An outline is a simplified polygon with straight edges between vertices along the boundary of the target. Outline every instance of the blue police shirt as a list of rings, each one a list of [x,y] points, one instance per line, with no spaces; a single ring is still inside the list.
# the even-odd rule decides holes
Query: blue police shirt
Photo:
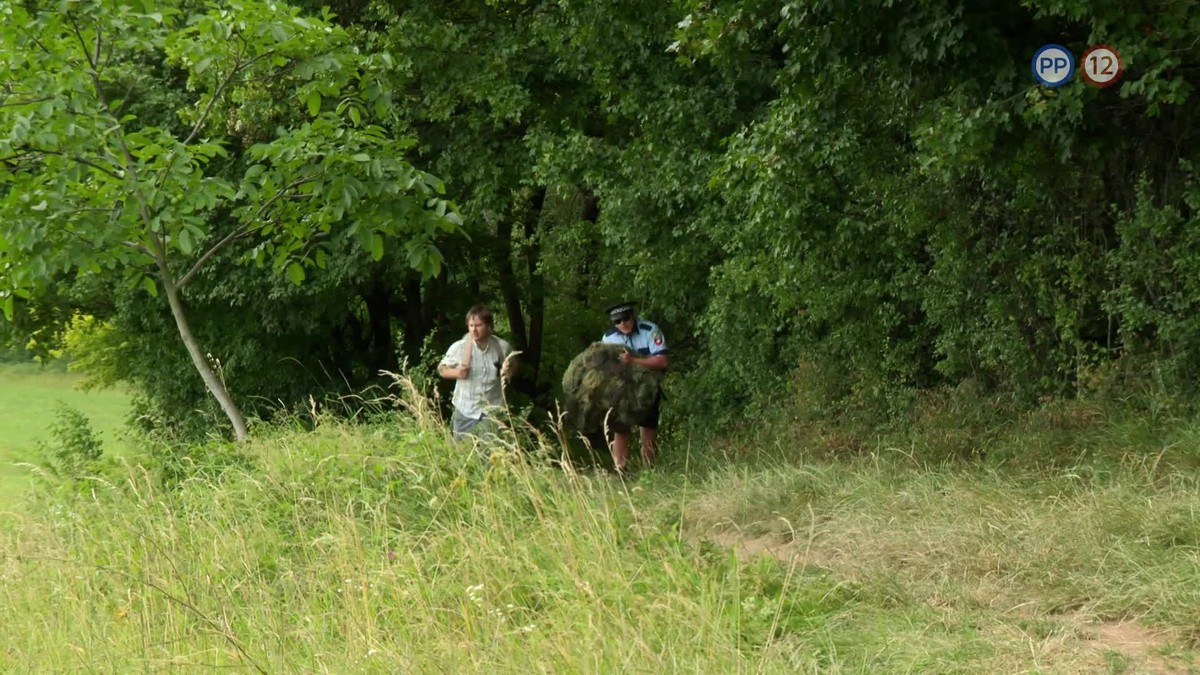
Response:
[[[635,331],[628,335],[623,334],[615,326],[607,331],[602,339],[602,343],[624,345],[637,354],[643,356],[651,356],[669,353],[661,329],[652,322],[638,319]]]

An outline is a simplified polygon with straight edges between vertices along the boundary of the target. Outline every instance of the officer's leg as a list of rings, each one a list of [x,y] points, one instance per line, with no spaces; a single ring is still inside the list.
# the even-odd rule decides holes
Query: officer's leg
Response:
[[[641,453],[644,465],[647,467],[653,467],[656,461],[656,446],[657,428],[641,427]]]
[[[656,442],[662,394],[660,389],[655,399],[652,409],[640,425],[641,451],[643,462],[646,467],[653,467],[656,461]]]
[[[623,472],[627,463],[629,455],[629,433],[617,432],[614,431],[610,450],[612,455],[614,465],[616,472]]]

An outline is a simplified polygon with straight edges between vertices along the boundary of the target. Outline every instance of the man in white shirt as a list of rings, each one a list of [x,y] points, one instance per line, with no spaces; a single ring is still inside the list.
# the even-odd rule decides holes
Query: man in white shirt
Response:
[[[454,410],[450,421],[455,439],[469,434],[479,436],[495,432],[494,414],[503,404],[502,386],[509,379],[511,345],[493,334],[494,322],[492,312],[485,305],[475,305],[467,313],[467,335],[450,346],[438,367],[439,376],[456,381],[452,401]]]

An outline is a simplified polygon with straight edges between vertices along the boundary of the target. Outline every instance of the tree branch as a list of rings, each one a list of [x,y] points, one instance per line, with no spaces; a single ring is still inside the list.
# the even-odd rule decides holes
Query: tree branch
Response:
[[[176,284],[177,288],[182,289],[207,261],[217,254],[222,249],[237,239],[249,234],[250,228],[244,226],[236,229],[206,251],[192,266]]]
[[[270,73],[256,77],[248,78],[246,82],[269,82],[275,79],[281,78],[295,70],[297,63],[292,61],[280,70],[274,73]],[[253,58],[244,65],[246,68],[256,62],[275,54],[275,49]],[[324,51],[318,52],[312,56],[321,56],[336,52],[335,48],[332,47]]]
[[[183,144],[187,145],[194,141],[211,112],[216,102],[224,91],[239,75],[258,62],[273,56],[277,51],[269,50],[244,62],[241,61],[245,53],[245,40],[241,39],[241,47],[235,58],[233,67],[228,76],[218,83],[205,107]]]
[[[224,80],[219,81],[204,109],[196,121],[190,133],[183,142],[185,146],[191,143],[199,133],[217,101],[224,90],[240,71],[242,67],[241,60],[245,50],[245,40],[243,39],[234,60],[234,64],[228,76]],[[252,59],[247,65],[255,61]]]
[[[244,226],[235,230],[218,242],[200,257],[176,284],[177,288],[182,288],[199,270],[202,266],[222,249],[234,241],[250,233],[255,228]],[[311,182],[316,178],[301,178],[293,181],[282,188],[258,208],[251,219],[252,222],[257,222],[271,205],[280,199],[289,198],[294,195],[289,194],[289,191],[306,183]]]
[[[124,168],[130,173],[136,185],[139,179],[135,160],[125,140],[122,126],[114,114],[104,94],[99,72],[93,67],[89,75],[94,87],[96,99],[104,110],[116,121],[113,133],[124,159]],[[150,227],[152,220],[151,215],[146,207],[146,199],[136,187],[133,191],[138,200],[138,213],[149,232],[151,247],[151,254],[164,277],[170,278],[170,271],[166,261],[165,248]],[[72,17],[70,19],[85,55],[90,60],[91,56],[87,51],[87,46]],[[125,176],[116,176],[123,180]]]
[[[118,180],[123,180],[123,176],[115,170],[104,166],[86,158],[71,155],[58,151],[45,149],[32,146],[26,146],[28,152],[1,158],[0,162],[5,162],[11,160],[18,160],[31,157],[35,155],[45,155],[60,156],[90,167]]]
[[[111,214],[119,210],[116,208],[100,208],[94,207],[92,208],[81,208],[61,212],[64,214],[68,214],[72,215],[76,214],[95,213],[107,213]]]
[[[122,174],[87,159],[80,157],[67,156],[67,158],[95,169],[117,180],[122,180],[125,178]]]
[[[99,67],[101,54],[102,34],[98,26],[97,28],[94,43],[94,50],[92,54],[91,61],[98,70]]]
[[[42,97],[14,102],[8,102],[7,99],[0,103],[0,107],[16,107],[35,104],[46,101],[53,100],[55,96],[44,96]]]
[[[73,34],[79,42],[82,52],[92,71],[91,75],[94,82],[98,87],[99,81],[99,72],[97,69],[97,62],[93,60],[92,55],[73,14],[68,12],[66,17],[72,29]],[[99,40],[99,32],[97,29],[97,40]]]
[[[47,55],[52,57],[57,56],[44,45],[41,42],[35,34],[23,27],[20,30],[43,52]]]
[[[254,218],[256,220],[262,217],[270,206],[278,200],[286,197],[290,198],[297,195],[288,194],[289,190],[314,181],[315,177],[307,177],[305,178],[298,178],[282,188],[262,205],[255,213]]]
[[[153,252],[148,247],[138,242],[130,241],[126,241],[121,244],[152,258],[154,257]]]
[[[117,110],[113,111],[114,118],[119,119],[121,118],[127,106],[130,105],[130,101],[135,85],[135,81],[131,80],[124,94],[121,99],[121,104]]]

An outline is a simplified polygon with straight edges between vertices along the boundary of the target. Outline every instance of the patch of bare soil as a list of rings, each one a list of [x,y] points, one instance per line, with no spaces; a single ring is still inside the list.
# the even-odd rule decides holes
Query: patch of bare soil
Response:
[[[766,555],[788,563],[794,563],[824,567],[831,567],[834,561],[817,550],[812,549],[797,541],[775,535],[767,535],[747,537],[737,532],[726,532],[711,533],[707,539],[713,543],[731,549],[741,559],[751,559]]]
[[[782,534],[748,535],[735,531],[711,532],[704,538],[708,541],[729,549],[741,560],[750,560],[763,556],[769,556],[799,569],[813,567],[835,572],[839,578],[852,582],[861,581],[861,576],[853,565],[847,564],[838,551],[814,545],[809,541],[801,541]]]
[[[1109,622],[1105,623],[1082,623],[1079,633],[1087,642],[1085,648],[1093,652],[1097,669],[1103,669],[1107,663],[1109,668],[1125,666],[1124,672],[1158,675],[1193,673],[1198,671],[1193,667],[1165,654],[1173,642],[1166,633],[1150,629],[1135,622]],[[1119,655],[1118,663],[1112,663],[1111,653]]]
[[[1072,671],[1085,672],[1127,673],[1142,675],[1171,675],[1200,672],[1200,665],[1171,654],[1173,645],[1178,646],[1183,642],[1167,631],[1155,630],[1134,621],[1102,622],[1080,615],[1047,615],[1036,612],[1037,602],[1027,602],[1020,614],[1027,618],[1049,619],[1067,629],[1058,633],[1058,637],[1041,646],[1042,665],[1057,673],[1056,667],[1065,666]],[[855,577],[854,570],[839,562],[837,556],[801,541],[778,535],[747,536],[735,531],[710,532],[705,538],[715,544],[729,548],[741,559],[751,559],[766,555],[790,564],[811,565],[835,570],[843,576]]]

